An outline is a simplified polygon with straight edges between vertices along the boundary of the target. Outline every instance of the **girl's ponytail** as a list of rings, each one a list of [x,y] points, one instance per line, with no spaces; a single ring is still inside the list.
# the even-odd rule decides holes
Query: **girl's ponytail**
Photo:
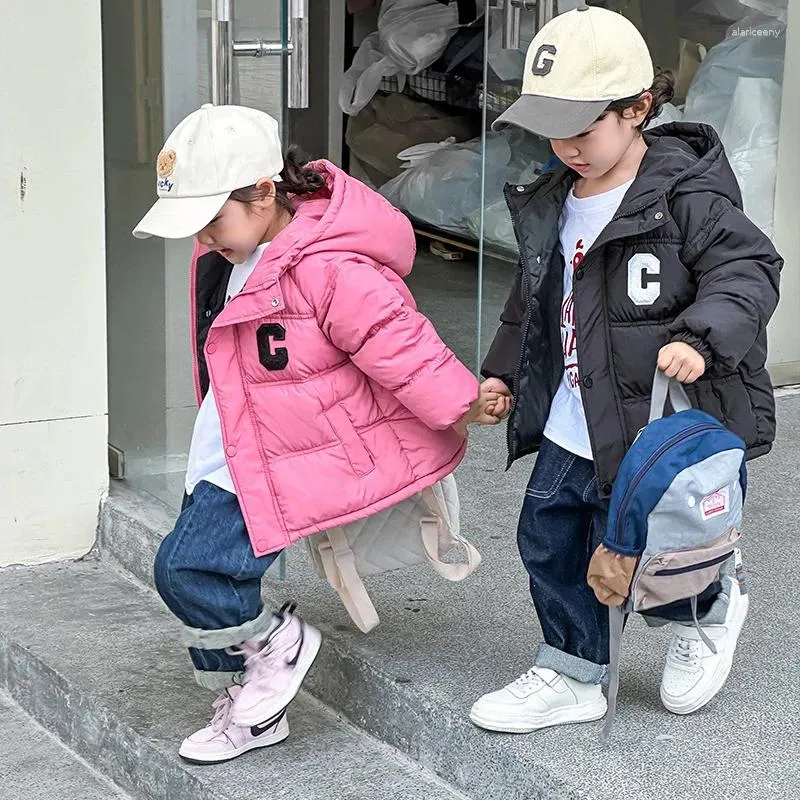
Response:
[[[276,202],[285,210],[292,214],[295,210],[295,205],[292,201],[293,197],[315,194],[325,188],[326,184],[323,176],[307,166],[307,161],[300,156],[298,148],[291,146],[284,156],[284,166],[281,172],[281,180],[274,184]],[[264,193],[255,186],[250,186],[235,190],[231,193],[230,198],[240,202],[249,203],[264,197]]]

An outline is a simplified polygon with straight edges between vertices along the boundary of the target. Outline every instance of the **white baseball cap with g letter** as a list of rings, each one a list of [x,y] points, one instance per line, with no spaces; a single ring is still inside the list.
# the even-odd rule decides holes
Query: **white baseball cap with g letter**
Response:
[[[547,138],[560,139],[573,137],[584,131],[599,118],[611,102],[641,94],[652,86],[654,75],[652,59],[645,41],[634,25],[620,14],[601,8],[584,5],[576,9],[556,16],[537,33],[527,52],[521,97],[494,122],[492,128],[497,131],[511,124]]]

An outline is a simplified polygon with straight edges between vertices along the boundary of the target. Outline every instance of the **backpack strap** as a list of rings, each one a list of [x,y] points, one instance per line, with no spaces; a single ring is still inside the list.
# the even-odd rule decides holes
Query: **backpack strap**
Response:
[[[327,580],[337,593],[351,618],[362,632],[367,633],[379,624],[379,617],[362,580],[355,567],[355,558],[342,526],[327,530],[327,541],[320,541],[318,548],[319,557]]]
[[[464,580],[480,565],[482,558],[477,549],[457,532],[458,518],[458,497],[456,485],[451,475],[437,485],[423,490],[422,497],[432,514],[420,519],[421,539],[426,557],[430,565],[441,577],[453,582]],[[462,548],[466,555],[467,563],[452,563],[442,561],[443,555],[451,549],[453,542]]]
[[[600,736],[602,744],[607,745],[615,718],[619,685],[620,654],[622,637],[627,614],[623,609],[623,605],[618,606],[609,606],[609,676],[608,705],[605,720]]]
[[[692,405],[683,387],[677,380],[669,378],[658,367],[655,372],[651,400],[650,410],[648,422],[652,422],[663,417],[668,393],[670,402],[675,412],[690,410]]]
[[[431,567],[442,577],[449,581],[456,582],[463,580],[471,574],[481,562],[481,556],[475,547],[461,536],[451,532],[452,540],[466,552],[467,563],[452,563],[443,561],[441,549],[442,519],[435,517],[425,517],[420,522],[422,543],[426,557]]]

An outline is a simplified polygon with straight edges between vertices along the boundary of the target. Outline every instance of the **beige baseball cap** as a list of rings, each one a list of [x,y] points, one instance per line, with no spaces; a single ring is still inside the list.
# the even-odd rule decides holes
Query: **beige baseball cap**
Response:
[[[620,14],[602,8],[583,5],[577,9],[556,16],[537,33],[527,52],[521,97],[492,124],[493,130],[499,130],[510,125],[518,126],[546,138],[557,139],[569,138],[586,130],[613,101],[638,95],[652,86],[654,75],[652,59],[644,39],[634,25]]]
[[[180,122],[168,138],[156,160],[157,201],[134,229],[132,234],[138,238],[160,237],[170,239],[194,236],[216,216],[233,191],[255,184],[260,178],[269,177],[277,181],[284,166],[278,122],[267,113],[241,106],[216,106],[207,103]]]

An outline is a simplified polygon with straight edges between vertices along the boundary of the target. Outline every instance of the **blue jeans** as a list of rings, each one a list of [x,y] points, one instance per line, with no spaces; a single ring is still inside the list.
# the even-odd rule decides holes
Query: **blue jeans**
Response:
[[[590,558],[604,537],[607,525],[609,500],[599,497],[593,462],[573,454],[545,439],[538,454],[526,492],[517,532],[519,551],[530,578],[530,590],[544,638],[536,659],[536,665],[551,668],[577,680],[592,683],[603,682],[609,658],[608,608],[598,601],[586,580]],[[666,620],[685,622],[692,620],[691,606],[687,600],[652,610],[648,615],[657,623]],[[721,587],[715,583],[698,598],[698,615],[701,619],[708,616]]]
[[[154,572],[156,587],[167,606],[185,624],[184,636],[195,670],[196,679],[203,685],[214,689],[226,687],[243,668],[242,656],[229,654],[225,649],[267,634],[274,626],[274,616],[264,610],[261,594],[261,581],[265,572],[278,556],[278,552],[259,557],[254,554],[236,495],[203,480],[185,500],[174,529],[161,543],[155,559]]]

